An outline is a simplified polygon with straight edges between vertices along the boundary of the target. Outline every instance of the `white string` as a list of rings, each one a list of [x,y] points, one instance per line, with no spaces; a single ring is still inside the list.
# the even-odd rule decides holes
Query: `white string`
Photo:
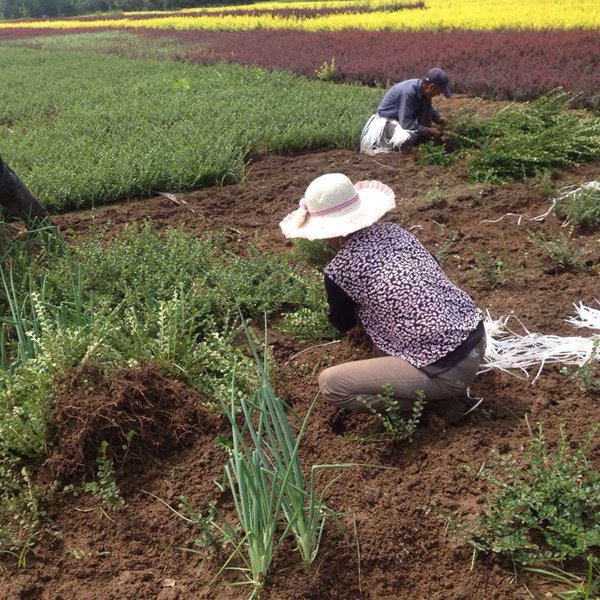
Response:
[[[501,217],[497,219],[491,220],[484,220],[479,223],[497,223],[508,217],[517,217],[517,225],[520,225],[522,220],[532,221],[536,221],[540,222],[546,219],[554,209],[557,203],[557,199],[553,199],[551,205],[546,212],[540,215],[533,217],[521,214],[515,213],[507,213]]]
[[[596,351],[600,342],[600,334],[589,337],[575,336],[564,337],[553,335],[547,335],[528,331],[517,317],[511,316],[493,320],[488,312],[484,321],[487,344],[482,373],[494,368],[507,372],[518,369],[524,374],[524,378],[529,378],[529,370],[538,367],[532,383],[536,381],[545,365],[556,363],[581,367],[589,361],[599,359]],[[579,318],[571,318],[566,321],[578,327],[588,327],[600,330],[600,311],[587,307],[580,303],[576,308]],[[511,319],[517,320],[524,333],[518,333],[510,329],[508,324]]]
[[[539,222],[545,220],[554,210],[559,202],[563,201],[570,196],[578,194],[584,190],[596,190],[600,191],[600,181],[589,181],[591,182],[586,182],[579,186],[567,186],[562,188],[561,192],[556,198],[552,199],[551,204],[547,211],[540,215],[532,217],[526,215],[515,213],[507,213],[498,219],[481,221],[480,223],[497,223],[508,217],[516,217],[518,226],[523,220],[530,221],[535,221]],[[566,220],[562,225],[563,227],[569,224]]]

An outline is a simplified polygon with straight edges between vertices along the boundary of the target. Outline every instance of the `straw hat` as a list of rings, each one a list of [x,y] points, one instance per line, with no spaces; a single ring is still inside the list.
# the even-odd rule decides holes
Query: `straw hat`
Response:
[[[340,173],[330,173],[316,178],[307,188],[304,196],[299,203],[299,208],[285,217],[279,224],[284,235],[288,238],[325,239],[348,235],[374,223],[395,206],[394,192],[386,185],[378,181],[361,181],[353,185],[348,177]]]

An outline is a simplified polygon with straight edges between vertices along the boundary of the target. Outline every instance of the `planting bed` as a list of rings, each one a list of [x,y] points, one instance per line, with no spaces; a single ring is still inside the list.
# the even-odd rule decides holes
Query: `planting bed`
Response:
[[[261,597],[267,599],[392,599],[451,600],[479,598],[500,600],[530,598],[521,579],[494,558],[478,557],[473,563],[471,548],[459,539],[439,516],[444,512],[464,521],[481,510],[485,488],[466,474],[465,465],[480,468],[493,448],[518,455],[528,438],[526,423],[542,422],[549,441],[555,440],[562,422],[570,439],[578,442],[598,417],[599,397],[586,393],[556,367],[547,367],[535,384],[498,371],[480,374],[471,391],[485,399],[480,411],[452,427],[427,416],[411,443],[374,442],[369,436],[382,432],[378,421],[372,416],[343,416],[318,400],[301,447],[302,464],[349,462],[365,465],[342,471],[340,479],[327,494],[328,505],[341,516],[327,521],[318,556],[312,566],[304,566],[290,544],[280,550]],[[506,218],[495,224],[483,222],[510,213],[537,215],[547,211],[549,200],[533,182],[496,185],[468,183],[462,163],[449,168],[419,165],[417,153],[369,158],[347,150],[323,150],[285,156],[254,157],[241,184],[177,195],[188,204],[177,204],[162,196],[56,216],[54,220],[70,243],[94,229],[112,237],[128,223],[151,219],[159,230],[177,226],[198,235],[208,231],[222,231],[230,248],[243,252],[252,241],[265,251],[284,252],[292,247],[281,235],[277,223],[297,202],[311,179],[325,172],[343,172],[355,180],[378,178],[395,189],[398,207],[387,218],[413,230],[455,280],[494,318],[514,313],[529,330],[562,335],[587,335],[563,322],[574,313],[572,302],[582,301],[591,307],[599,299],[598,272],[600,265],[599,231],[574,231],[573,244],[587,252],[576,270],[559,271],[530,238],[532,232],[559,236],[562,224],[553,214],[541,223]],[[214,499],[225,513],[231,510],[231,498],[216,488],[228,456],[213,441],[228,430],[225,418],[190,408],[190,398],[178,383],[166,381],[147,367],[142,378],[123,368],[110,383],[88,376],[85,390],[78,380],[64,380],[58,424],[70,437],[50,455],[53,472],[74,474],[86,468],[85,448],[97,449],[96,433],[68,406],[84,402],[106,420],[121,419],[126,430],[137,413],[147,420],[143,436],[122,459],[116,479],[127,504],[119,510],[102,510],[96,498],[57,490],[45,507],[63,538],[46,540],[29,553],[26,568],[18,571],[6,562],[0,574],[0,599],[86,600],[247,598],[249,588],[223,585],[235,577],[227,573],[212,586],[208,585],[228,555],[196,554],[193,542],[200,534],[147,492],[176,507],[180,494],[196,510],[205,511]],[[316,375],[325,366],[364,356],[364,351],[345,341],[315,348],[285,339],[273,329],[270,335],[273,352],[272,380],[277,393],[302,416],[317,392]],[[546,187],[599,179],[599,162],[562,171]],[[481,260],[488,254],[500,264],[506,284],[485,276]],[[171,402],[155,402],[160,415],[152,415],[146,401],[162,391]],[[182,431],[166,437],[159,424],[178,424]],[[600,460],[600,443],[596,440],[590,450],[591,459]],[[538,595],[546,592],[537,581],[525,583]]]

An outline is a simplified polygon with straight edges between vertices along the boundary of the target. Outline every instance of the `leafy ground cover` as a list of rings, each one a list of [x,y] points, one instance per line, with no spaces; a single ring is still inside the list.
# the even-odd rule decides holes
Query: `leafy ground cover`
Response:
[[[61,244],[45,254],[43,261],[29,265],[21,244],[10,245],[0,268],[4,290],[0,297],[0,309],[4,315],[0,350],[2,381],[0,392],[0,451],[37,458],[47,452],[48,433],[46,424],[53,401],[53,381],[71,367],[91,363],[106,372],[118,367],[149,362],[160,366],[166,374],[179,376],[189,385],[212,397],[214,406],[218,405],[219,392],[228,396],[227,389],[237,362],[237,385],[241,393],[252,379],[243,357],[230,346],[239,320],[235,307],[236,303],[248,318],[270,315],[286,306],[290,312],[299,308],[323,313],[324,297],[315,279],[299,277],[289,263],[251,249],[246,259],[224,250],[218,238],[196,239],[174,230],[163,239],[147,227],[141,230],[128,229],[106,247],[97,238],[72,250]]]
[[[246,156],[253,151],[281,151],[325,145],[353,147],[377,92],[358,88],[351,89],[307,81],[289,73],[275,72],[218,64],[207,69],[192,65],[167,61],[126,60],[95,53],[53,52],[48,53],[12,48],[3,52],[5,85],[0,93],[3,108],[1,134],[3,157],[49,208],[60,209],[87,206],[157,190],[174,191],[235,181],[242,178]]]

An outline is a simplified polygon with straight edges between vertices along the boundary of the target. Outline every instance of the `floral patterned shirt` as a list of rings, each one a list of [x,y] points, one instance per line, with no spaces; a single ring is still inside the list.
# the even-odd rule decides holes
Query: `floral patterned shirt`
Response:
[[[471,298],[448,279],[435,259],[412,234],[393,223],[377,223],[352,234],[334,258],[325,268],[324,273],[348,295],[356,305],[358,316],[366,332],[377,347],[388,355],[401,357],[416,367],[430,365],[458,347],[477,326],[481,319],[481,313]]]

